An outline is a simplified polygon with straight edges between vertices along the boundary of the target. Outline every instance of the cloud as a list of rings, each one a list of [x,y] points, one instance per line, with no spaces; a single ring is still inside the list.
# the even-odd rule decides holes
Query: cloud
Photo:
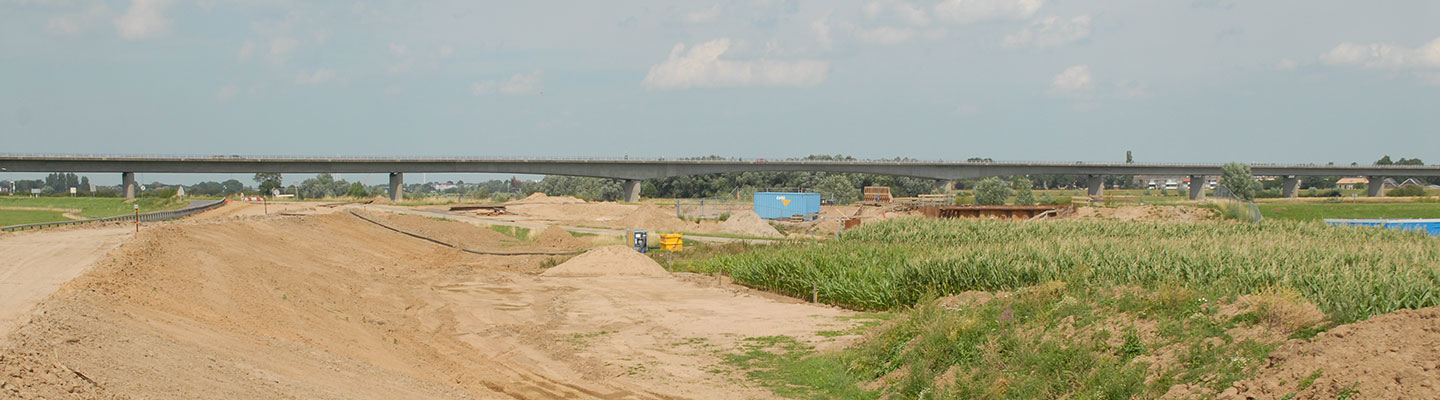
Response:
[[[536,70],[529,73],[518,73],[503,81],[484,81],[472,85],[472,93],[476,95],[484,95],[494,93],[513,95],[543,94],[543,81],[541,71]]]
[[[170,4],[171,0],[132,0],[130,6],[126,12],[113,20],[118,33],[125,39],[134,40],[143,39],[165,31],[171,22],[162,14]]]
[[[240,88],[234,84],[229,84],[220,88],[217,92],[216,97],[217,101],[225,102],[230,100],[239,94]]]
[[[873,1],[865,5],[862,9],[863,14],[869,18],[876,18],[889,11],[901,20],[911,25],[922,26],[929,24],[931,22],[930,17],[926,11],[920,7],[905,1],[891,0]]]
[[[53,17],[47,22],[47,30],[53,33],[67,35],[74,35],[82,33],[101,23],[110,18],[112,11],[102,3],[89,7],[78,13]]]
[[[960,23],[966,23],[993,20],[1012,20],[1030,18],[1043,4],[1045,0],[946,0],[935,6],[934,14],[937,18],[946,21]]]
[[[1077,65],[1068,68],[1054,77],[1052,81],[1052,90],[1060,94],[1075,95],[1091,90],[1095,87],[1094,81],[1087,65]]]
[[[404,56],[408,51],[408,46],[401,44],[392,43],[388,45],[388,48],[391,53],[397,56]]]
[[[327,82],[334,79],[336,77],[336,73],[332,70],[323,68],[320,68],[311,73],[300,72],[296,77],[295,82],[299,84],[319,84]]]
[[[833,45],[833,41],[830,35],[831,29],[829,22],[830,17],[834,10],[831,10],[822,17],[812,22],[810,26],[812,32],[815,36],[817,41],[825,48],[829,48]]]
[[[700,23],[713,21],[719,14],[721,10],[720,4],[716,4],[711,7],[706,9],[687,13],[683,18],[684,21],[691,23]]]
[[[909,28],[879,27],[873,29],[863,30],[857,33],[857,36],[863,41],[870,43],[886,45],[891,45],[903,43],[908,41],[915,37],[917,31]]]
[[[730,39],[724,38],[691,46],[687,52],[685,44],[676,44],[664,62],[652,66],[641,84],[649,90],[671,90],[675,89],[762,86],[801,87],[818,85],[827,78],[829,62],[817,60],[803,60],[780,61],[763,59],[747,61],[720,59],[730,49]]]
[[[1296,60],[1288,59],[1282,59],[1275,64],[1274,67],[1275,69],[1283,71],[1291,71],[1296,70],[1299,64]]]
[[[1091,17],[1087,15],[1082,15],[1067,20],[1052,16],[1039,19],[1015,34],[1007,35],[1002,42],[1005,47],[1021,47],[1030,46],[1044,48],[1065,45],[1085,39],[1090,34]]]
[[[250,60],[254,55],[256,49],[256,45],[253,41],[247,40],[242,45],[240,49],[237,53],[237,59],[244,61]]]
[[[267,56],[272,63],[281,64],[285,62],[289,54],[293,53],[300,46],[300,41],[291,37],[283,36],[271,38],[268,48]]]
[[[455,50],[452,46],[448,45],[443,45],[438,49],[438,54],[441,59],[446,59],[450,57],[454,54]]]
[[[1320,57],[1321,61],[1331,65],[1352,66],[1360,66],[1368,68],[1396,69],[1413,68],[1440,68],[1440,37],[1416,48],[1412,48],[1390,43],[1381,43],[1359,44],[1347,42],[1342,43]]]

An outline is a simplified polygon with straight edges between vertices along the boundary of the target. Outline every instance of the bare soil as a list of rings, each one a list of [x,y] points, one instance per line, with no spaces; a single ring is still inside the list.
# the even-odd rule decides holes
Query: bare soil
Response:
[[[1078,207],[1073,217],[1078,218],[1112,219],[1124,221],[1151,221],[1174,222],[1192,222],[1205,220],[1213,218],[1213,211],[1189,206],[1129,206],[1107,207],[1091,207],[1083,206]]]
[[[362,398],[770,398],[770,392],[748,385],[740,373],[724,373],[717,351],[733,350],[744,337],[786,335],[824,348],[842,342],[816,335],[815,331],[847,329],[847,311],[774,299],[742,290],[714,288],[713,281],[665,276],[538,277],[540,258],[508,265],[392,232],[343,213],[317,216],[225,219],[157,226],[145,230],[36,307],[33,319],[7,334],[0,356],[0,397],[39,398]]]
[[[1296,399],[1335,399],[1343,393],[1349,393],[1360,399],[1440,399],[1440,306],[1416,310],[1403,310],[1371,318],[1365,321],[1337,327],[1321,333],[1312,340],[1291,340],[1272,352],[1266,366],[1259,371],[1259,378],[1239,382],[1219,395],[1220,399],[1279,399],[1289,395]],[[1301,382],[1318,373],[1318,377],[1307,387],[1301,387]]]

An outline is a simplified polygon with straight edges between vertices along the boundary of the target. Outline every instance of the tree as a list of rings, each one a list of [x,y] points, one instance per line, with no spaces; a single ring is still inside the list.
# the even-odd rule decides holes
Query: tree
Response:
[[[1257,183],[1248,165],[1235,162],[1225,164],[1222,168],[1222,180],[1221,184],[1227,188],[1236,197],[1242,200],[1250,201],[1254,199]]]
[[[825,178],[815,189],[831,199],[836,204],[849,204],[859,199],[860,193],[852,181],[842,174],[834,174]]]
[[[976,204],[981,205],[1003,205],[1005,201],[1012,193],[1012,189],[1008,186],[998,177],[990,177],[980,180],[975,186],[974,192]]]
[[[1132,151],[1128,150],[1126,152],[1126,164],[1133,164],[1134,162]]]
[[[283,181],[282,174],[273,172],[267,173],[261,172],[263,173],[256,173],[253,179],[258,185],[258,190],[264,194],[271,194],[283,186]]]
[[[352,197],[361,198],[368,197],[369,194],[364,185],[360,182],[353,182],[349,187],[346,193],[347,196]],[[488,191],[485,195],[480,197],[488,197]]]
[[[1015,205],[1032,205],[1036,204],[1036,200],[1033,194],[1031,181],[1022,175],[1015,178],[1012,184],[1015,191]]]
[[[1394,163],[1388,155],[1387,154],[1373,164],[1378,165],[1393,165]]]

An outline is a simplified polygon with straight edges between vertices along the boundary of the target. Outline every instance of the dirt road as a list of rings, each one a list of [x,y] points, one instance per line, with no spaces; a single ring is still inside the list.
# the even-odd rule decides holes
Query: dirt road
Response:
[[[747,337],[786,335],[824,348],[848,339],[823,337],[816,332],[849,328],[848,312],[739,290],[715,288],[709,279],[613,276],[539,277],[541,258],[527,265],[509,265],[389,231],[342,212],[328,215],[187,221],[148,229],[38,306],[35,319],[18,327],[0,350],[0,390],[13,387],[18,397],[277,398],[602,398],[611,399],[714,398],[770,398],[774,395],[747,382],[742,371],[727,371],[721,356]],[[495,232],[474,225],[412,217],[411,224],[441,224],[445,227],[401,226],[418,232],[475,229],[474,238]]]
[[[0,254],[6,255],[0,261],[0,340],[18,323],[26,320],[33,306],[53,293],[63,284],[80,275],[103,256],[120,245],[122,241],[134,234],[133,228],[111,226],[65,230],[26,232],[0,236]]]

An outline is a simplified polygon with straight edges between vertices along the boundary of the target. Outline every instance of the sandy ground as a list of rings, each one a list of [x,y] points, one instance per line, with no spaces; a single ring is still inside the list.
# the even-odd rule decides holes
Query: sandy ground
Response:
[[[257,217],[266,215],[279,216],[285,214],[312,214],[333,212],[336,208],[319,207],[318,203],[292,202],[269,202],[265,204],[256,202],[233,201],[219,208],[205,212],[189,218],[191,220],[207,220],[231,218]]]
[[[753,336],[789,335],[825,348],[847,341],[816,336],[815,331],[845,329],[847,312],[732,288],[718,289],[706,278],[627,276],[541,277],[538,262],[507,265],[388,231],[344,213],[308,216],[196,219],[148,228],[37,307],[33,319],[10,332],[0,354],[0,393],[15,397],[272,398],[770,398],[770,392],[747,385],[741,372],[725,373],[718,352],[735,350],[737,340]],[[419,230],[427,223],[455,224],[425,219],[406,222]]]
[[[1214,213],[1210,210],[1187,206],[1136,206],[1094,207],[1083,206],[1078,208],[1072,218],[1093,219],[1112,219],[1124,221],[1153,221],[1176,222],[1194,222],[1213,218]]]
[[[7,332],[17,324],[26,320],[31,309],[67,282],[83,273],[105,255],[134,234],[133,228],[113,225],[88,229],[76,229],[52,231],[32,231],[0,236],[0,254],[5,255],[0,260],[0,332]]]
[[[1333,399],[1348,391],[1363,399],[1440,399],[1440,306],[1416,310],[1403,310],[1375,317],[1358,323],[1337,327],[1322,333],[1311,341],[1291,340],[1270,354],[1268,365],[1261,369],[1259,378],[1237,383],[1217,397],[1223,399],[1280,399],[1292,394],[1294,399]],[[1318,372],[1310,387],[1300,388],[1300,382]]]

